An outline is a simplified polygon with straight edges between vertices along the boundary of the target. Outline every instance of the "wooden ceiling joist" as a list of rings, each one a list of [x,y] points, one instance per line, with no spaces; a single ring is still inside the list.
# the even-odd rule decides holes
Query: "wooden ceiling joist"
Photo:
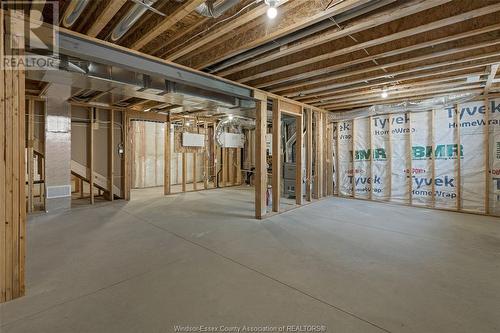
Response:
[[[361,70],[359,72],[352,75],[344,75],[336,81],[328,82],[326,84],[315,87],[308,87],[300,92],[292,95],[293,96],[301,95],[302,96],[310,94],[323,93],[335,88],[355,83],[364,82],[392,77],[397,77],[398,75],[407,74],[428,70],[434,70],[438,68],[445,68],[443,67],[451,68],[462,63],[466,63],[471,61],[492,59],[493,58],[498,58],[500,54],[499,50],[484,53],[479,50],[477,54],[465,56],[459,53],[457,58],[452,60],[447,60],[439,62],[433,61],[429,61],[427,63],[388,72],[381,74],[380,71],[372,74],[366,74],[370,71]],[[375,71],[377,69],[372,69],[371,71]]]
[[[423,83],[430,82],[436,78],[443,78],[463,75],[466,77],[470,77],[479,76],[485,74],[485,68],[497,60],[492,60],[487,62],[483,61],[478,63],[464,65],[457,68],[451,68],[445,67],[442,69],[438,69],[434,68],[430,70],[398,76],[387,80],[378,80],[368,84],[364,81],[353,84],[335,88],[327,92],[313,95],[296,97],[296,99],[306,103],[315,105],[336,96],[340,92],[350,91],[364,89],[372,89],[376,87],[381,88],[384,86],[398,85],[404,82],[413,83],[411,82]]]
[[[490,71],[484,90],[484,95],[486,95],[488,94],[490,90],[494,79],[498,70],[499,66],[499,64],[493,64],[490,69]]]
[[[407,3],[400,7],[387,9],[375,14],[358,19],[345,25],[342,29],[338,28],[332,29],[305,39],[305,41],[301,41],[261,58],[251,60],[247,63],[239,64],[233,68],[218,72],[215,74],[227,77],[232,74],[249,69],[260,70],[260,66],[284,57],[303,52],[308,49],[312,49],[326,44],[338,39],[352,35],[401,18],[415,14],[451,1],[451,0],[424,1],[420,0],[415,0]],[[230,78],[240,80],[239,76]]]
[[[128,0],[109,0],[104,10],[100,12],[98,16],[85,33],[91,37],[96,37],[104,28],[116,14],[123,6]]]
[[[493,46],[500,44],[500,39],[497,38],[492,40],[477,44],[463,46],[459,47],[451,48],[446,47],[444,51],[436,52],[430,52],[420,55],[416,55],[410,58],[396,59],[389,62],[383,63],[373,66],[373,63],[368,63],[368,65],[362,65],[359,69],[355,68],[349,68],[337,74],[333,73],[327,77],[308,81],[301,83],[271,90],[274,92],[286,92],[286,94],[293,92],[299,92],[306,93],[315,87],[322,88],[323,83],[327,83],[337,79],[375,71],[390,73],[390,68],[393,67],[421,62],[432,59],[435,59],[435,63],[437,63],[441,60],[436,58],[446,58],[450,56],[458,54],[462,56],[466,52]],[[500,48],[498,48],[498,53],[500,56]]]
[[[180,21],[189,14],[193,11],[201,4],[206,0],[187,0],[175,10],[172,14],[168,16],[157,26],[152,30],[146,33],[139,39],[133,43],[130,47],[135,50],[140,50],[148,43],[161,34],[169,29],[175,24]]]
[[[426,77],[431,77],[434,75],[446,75],[458,71],[476,69],[484,67],[499,62],[500,56],[494,57],[486,57],[486,59],[466,60],[464,65],[459,67],[451,68],[447,64],[435,66],[427,66],[421,70],[421,75],[417,70],[415,74],[413,70],[403,71],[405,72],[400,74],[410,74],[408,75],[399,77],[398,75],[394,75],[392,79],[396,84],[406,78],[413,78],[411,79]],[[296,99],[304,102],[313,104],[335,94],[335,89],[357,85],[358,87],[367,85],[365,80],[356,80],[349,82],[338,82],[332,89],[307,96],[297,97]],[[379,76],[377,81],[374,77],[370,78],[377,83],[382,85],[386,83],[385,76]]]
[[[440,28],[494,12],[500,10],[500,3],[477,9],[430,23],[394,33],[346,48],[326,53],[297,62],[290,63],[286,65],[274,68],[252,76],[237,80],[238,82],[245,83],[252,85],[250,81],[271,76],[270,80],[274,79],[273,75],[293,70],[295,72],[308,72],[315,68],[307,65],[312,65],[321,61],[327,61],[333,59],[337,56],[379,45],[410,37],[419,34]]]
[[[199,50],[187,59],[183,60],[181,59],[180,63],[187,64],[196,69],[201,69],[235,55],[241,52],[260,45],[272,40],[294,32],[300,29],[369,2],[366,0],[347,0],[325,9],[323,0],[294,0],[283,6],[283,13],[280,15],[279,20],[275,26],[271,25],[266,17],[262,16],[256,25],[250,27],[244,26],[240,27],[231,34],[231,38],[223,43],[218,43],[205,52]]]
[[[173,61],[199,48],[208,43],[212,42],[221,36],[234,30],[240,26],[245,24],[265,14],[267,10],[266,6],[262,4],[255,8],[239,16],[235,19],[229,20],[228,23],[221,25],[207,34],[201,36],[195,39],[184,47],[169,55],[164,59],[168,60]],[[289,1],[285,0],[282,4],[287,1]]]
[[[262,88],[269,87],[291,81],[306,80],[310,83],[322,82],[321,79],[315,80],[311,80],[312,77],[329,74],[335,71],[354,65],[366,62],[378,61],[382,58],[393,56],[426,48],[430,48],[434,49],[437,45],[454,41],[468,38],[494,31],[500,30],[500,23],[491,25],[473,30],[468,31],[435,39],[427,40],[421,43],[417,43],[402,48],[399,43],[388,43],[376,48],[383,50],[388,49],[388,51],[384,51],[380,53],[373,54],[366,56],[365,52],[361,58],[350,60],[347,59],[352,58],[352,54],[346,54],[342,57],[338,56],[338,64],[333,65],[314,70],[292,75],[284,76],[281,78],[259,84],[253,85],[258,88]],[[274,92],[290,89],[301,85],[287,85],[269,89]],[[420,37],[418,35],[414,37]]]

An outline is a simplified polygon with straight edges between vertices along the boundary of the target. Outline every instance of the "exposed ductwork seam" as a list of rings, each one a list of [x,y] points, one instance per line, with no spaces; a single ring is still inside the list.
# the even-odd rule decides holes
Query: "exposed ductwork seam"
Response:
[[[67,9],[65,13],[63,18],[63,22],[62,22],[65,27],[71,27],[78,19],[82,13],[89,3],[89,0],[72,0]]]
[[[213,18],[217,18],[233,7],[239,3],[239,0],[225,0],[219,1],[211,0],[207,0],[206,2],[197,7],[195,11],[199,14],[203,16]]]
[[[137,21],[148,11],[148,7],[150,7],[158,1],[156,0],[143,0],[142,4],[136,3],[134,5],[128,12],[119,22],[118,24],[113,30],[110,37],[113,42],[115,42],[124,36]]]

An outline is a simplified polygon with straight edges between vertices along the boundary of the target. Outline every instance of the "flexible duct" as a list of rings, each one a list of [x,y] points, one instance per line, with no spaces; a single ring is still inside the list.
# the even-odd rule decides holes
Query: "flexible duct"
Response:
[[[215,130],[215,138],[216,142],[219,146],[223,146],[224,144],[222,141],[222,134],[229,131],[229,129],[233,129],[239,134],[243,134],[243,128],[250,129],[255,128],[255,120],[237,116],[228,117],[221,120],[218,124]]]
[[[63,25],[66,27],[70,27],[75,23],[82,13],[88,4],[90,0],[73,0],[69,5],[68,9],[65,14],[63,20]]]
[[[217,18],[233,7],[239,3],[239,0],[222,0],[224,1],[207,0],[206,2],[198,6],[195,11],[199,14],[203,16],[213,18]]]
[[[117,26],[113,30],[111,36],[111,41],[116,41],[123,37],[128,30],[133,26],[152,5],[158,1],[156,0],[145,0],[143,5],[136,3],[120,21]]]

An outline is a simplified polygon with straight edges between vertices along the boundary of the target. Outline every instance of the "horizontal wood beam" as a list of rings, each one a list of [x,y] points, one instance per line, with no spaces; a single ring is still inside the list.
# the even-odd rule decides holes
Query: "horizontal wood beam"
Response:
[[[262,4],[255,8],[241,15],[237,18],[232,20],[207,34],[200,37],[192,42],[189,43],[184,47],[169,55],[164,59],[172,61],[176,60],[185,55],[199,48],[208,43],[212,42],[221,36],[236,29],[240,26],[257,18],[265,14],[267,10],[267,6],[262,3]],[[280,1],[281,6],[289,0]]]
[[[451,0],[437,1],[431,1],[415,0],[404,4],[395,9],[391,8],[374,15],[370,15],[364,18],[355,20],[351,23],[344,26],[343,29],[338,29],[320,34],[295,45],[289,46],[271,54],[244,64],[239,64],[232,68],[216,73],[221,76],[227,76],[246,69],[255,68],[259,65],[290,55],[301,52],[307,49],[316,47],[323,44],[369,29],[425,10],[448,2]]]
[[[101,11],[97,17],[92,23],[86,33],[89,37],[96,37],[104,28],[111,20],[123,6],[128,0],[109,0],[106,6],[103,11]]]
[[[235,32],[231,34],[231,39],[215,44],[207,51],[197,51],[192,57],[180,62],[197,69],[201,69],[262,44],[275,39],[294,32],[298,30],[323,20],[369,2],[366,0],[348,0],[340,2],[326,9],[324,0],[310,0],[304,1],[292,1],[282,7],[279,19],[279,23],[272,25],[264,14],[256,26],[245,25],[240,27]]]
[[[320,86],[320,87],[303,90],[300,93],[288,95],[293,97],[298,95],[303,96],[315,94],[314,96],[327,93],[333,89],[346,86],[375,80],[388,78],[420,71],[435,69],[441,67],[445,67],[452,68],[462,63],[479,60],[484,60],[486,59],[500,56],[500,52],[498,51],[482,53],[478,55],[468,56],[451,60],[439,62],[433,62],[429,64],[419,65],[399,70],[386,72],[382,74],[378,73],[374,73],[366,76],[366,71],[359,71],[358,76],[342,76],[345,80],[333,83],[333,82]],[[371,69],[374,71],[377,69]]]
[[[175,24],[180,21],[192,12],[201,4],[205,2],[205,0],[187,0],[176,9],[172,14],[167,17],[158,25],[152,30],[143,35],[130,46],[131,49],[138,50],[142,49],[146,44],[150,42],[164,32],[171,28]]]
[[[491,13],[500,10],[500,3],[480,8],[426,24],[418,26],[391,34],[362,43],[358,43],[353,46],[329,52],[313,57],[309,57],[301,61],[290,62],[285,65],[281,66],[250,76],[241,79],[237,79],[238,82],[247,83],[257,79],[285,72],[291,70],[295,70],[302,73],[309,72],[312,68],[305,66],[328,60],[338,56],[386,43],[405,38],[454,24]]]
[[[438,45],[468,38],[500,29],[500,23],[481,28],[452,35],[449,35],[441,38],[429,40],[404,47],[398,47],[398,45],[394,43],[387,44],[389,50],[384,52],[379,53],[366,56],[353,60],[342,62],[342,60],[347,59],[353,55],[347,53],[337,64],[315,70],[304,72],[294,75],[284,76],[281,78],[253,85],[258,88],[264,88],[283,83],[292,81],[308,79],[308,83],[311,84],[319,82],[323,79],[309,80],[311,78],[317,76],[329,74],[337,70],[343,69],[353,65],[369,62],[377,61],[384,58],[423,49],[431,47],[433,48]],[[291,84],[270,89],[270,91],[275,92],[293,88],[300,85],[300,82],[295,85]]]

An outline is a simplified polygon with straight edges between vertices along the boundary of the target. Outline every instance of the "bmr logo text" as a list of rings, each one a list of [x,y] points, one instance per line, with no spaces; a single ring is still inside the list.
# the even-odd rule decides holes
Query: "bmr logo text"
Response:
[[[433,157],[437,159],[452,159],[457,158],[460,153],[460,157],[464,157],[464,148],[461,144],[459,150],[459,145],[455,144],[437,144],[433,153],[432,146],[416,146],[418,145],[412,147],[412,156],[413,160],[430,159]],[[368,161],[372,159],[375,160],[384,160],[388,158],[387,152],[385,148],[378,148],[374,149],[363,149],[355,150],[354,157],[356,161]]]
[[[2,69],[13,70],[21,69],[34,70],[42,70],[57,69],[59,53],[57,39],[58,13],[59,15],[58,1],[1,1],[1,13],[5,29],[5,37],[6,41],[4,51],[1,55],[1,63]],[[44,16],[44,13],[49,15]]]

